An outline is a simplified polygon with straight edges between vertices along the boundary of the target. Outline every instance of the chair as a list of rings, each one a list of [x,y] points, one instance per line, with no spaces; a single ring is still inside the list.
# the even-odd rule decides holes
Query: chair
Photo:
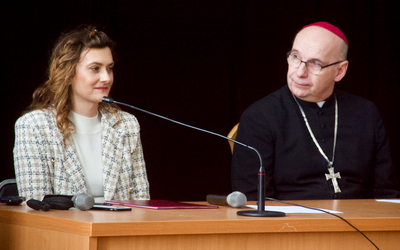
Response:
[[[7,179],[0,182],[0,198],[2,198],[8,196],[18,196],[18,191],[15,177],[10,179]]]
[[[234,140],[235,139],[237,135],[237,131],[239,124],[238,122],[231,130],[227,136],[229,138]],[[229,146],[230,144],[231,152],[232,153],[233,153],[234,143],[234,142],[228,140]]]

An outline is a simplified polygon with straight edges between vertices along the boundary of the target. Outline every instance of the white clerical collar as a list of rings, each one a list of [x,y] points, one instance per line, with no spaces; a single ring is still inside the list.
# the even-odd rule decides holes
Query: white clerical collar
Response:
[[[317,101],[317,105],[321,108],[322,108],[325,102],[325,99],[324,101],[318,102]]]

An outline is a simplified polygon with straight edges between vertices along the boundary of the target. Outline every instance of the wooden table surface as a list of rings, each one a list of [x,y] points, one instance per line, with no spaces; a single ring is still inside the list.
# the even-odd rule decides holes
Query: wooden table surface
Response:
[[[325,213],[313,214],[288,214],[284,217],[250,217],[238,216],[236,212],[247,208],[234,208],[221,206],[216,209],[182,209],[160,210],[134,208],[130,211],[119,212],[109,211],[82,211],[71,209],[66,211],[58,210],[51,210],[47,212],[33,210],[25,205],[19,206],[8,206],[0,203],[0,222],[3,227],[13,225],[26,228],[77,235],[90,239],[88,249],[112,249],[101,247],[99,238],[103,240],[114,237],[121,240],[125,237],[140,236],[215,236],[219,235],[232,236],[231,240],[242,235],[266,237],[270,235],[275,235],[276,240],[282,241],[282,237],[291,238],[302,235],[301,243],[310,244],[316,240],[306,238],[317,233],[316,239],[325,237],[327,232],[333,236],[347,234],[352,236],[350,241],[354,243],[354,239],[366,249],[376,249],[350,226],[343,221],[331,215]],[[374,200],[312,200],[308,201],[295,201],[296,203],[307,206],[332,210],[341,211],[340,215],[360,230],[371,236],[373,240],[386,247],[380,249],[400,249],[400,204],[381,202]],[[1,241],[10,241],[9,247],[15,245],[10,239],[12,235],[2,232]],[[266,201],[266,206],[282,206],[283,204],[272,201]],[[296,245],[296,249],[311,249],[309,245]],[[325,247],[321,248],[322,241],[316,249],[331,249]],[[284,242],[277,244],[277,249],[281,248]],[[211,247],[201,248],[197,245],[195,249],[209,249]],[[348,249],[357,249],[343,247],[339,250]],[[192,203],[208,204],[204,202],[194,202]],[[143,247],[139,249],[152,249]],[[334,240],[328,245],[333,245]],[[253,201],[247,204],[255,204]]]

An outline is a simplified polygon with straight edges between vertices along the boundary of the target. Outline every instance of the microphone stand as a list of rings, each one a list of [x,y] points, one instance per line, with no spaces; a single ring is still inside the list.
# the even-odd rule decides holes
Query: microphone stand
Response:
[[[228,140],[245,147],[250,149],[256,152],[259,158],[260,163],[260,167],[258,175],[258,199],[257,210],[242,210],[237,212],[237,215],[245,216],[262,217],[280,217],[285,216],[285,213],[276,211],[265,211],[265,169],[263,168],[262,159],[260,153],[254,148],[245,144],[225,136],[203,129],[196,127],[180,122],[174,120],[151,112],[141,109],[131,105],[116,101],[109,97],[103,97],[102,101],[106,103],[113,103],[123,105],[154,116],[170,121],[174,123],[194,129],[217,136]]]

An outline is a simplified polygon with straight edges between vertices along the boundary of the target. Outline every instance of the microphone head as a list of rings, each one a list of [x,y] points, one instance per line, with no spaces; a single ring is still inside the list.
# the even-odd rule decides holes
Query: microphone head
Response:
[[[240,207],[246,204],[247,200],[247,197],[242,193],[238,191],[235,191],[228,195],[226,199],[228,204],[233,207]]]
[[[94,198],[90,195],[85,193],[81,193],[72,197],[72,199],[71,199],[74,204],[75,208],[80,209],[78,210],[84,211],[92,208],[94,204]]]
[[[112,103],[115,101],[110,97],[106,97],[105,95],[102,99],[102,102],[108,103]]]

